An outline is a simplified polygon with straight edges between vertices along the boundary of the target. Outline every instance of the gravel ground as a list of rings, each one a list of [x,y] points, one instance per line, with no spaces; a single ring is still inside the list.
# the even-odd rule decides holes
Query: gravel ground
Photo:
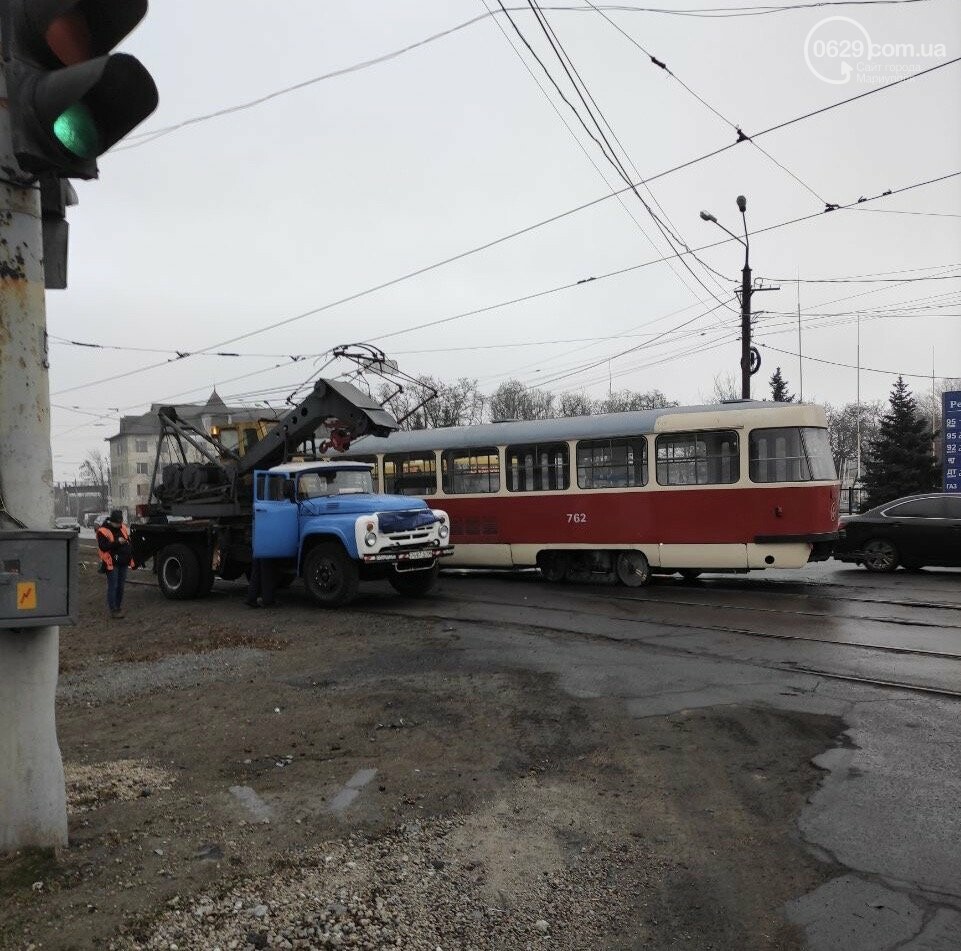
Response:
[[[801,951],[803,936],[784,919],[784,903],[814,889],[834,873],[800,845],[794,820],[820,776],[810,759],[832,745],[842,726],[834,719],[731,707],[634,720],[615,702],[568,696],[549,676],[465,661],[460,634],[449,625],[377,614],[378,599],[396,596],[375,591],[349,612],[317,612],[293,589],[275,611],[246,611],[238,589],[220,588],[205,602],[166,602],[150,583],[130,586],[126,621],[104,623],[102,578],[82,576],[82,623],[62,633],[58,728],[68,782],[70,846],[56,854],[28,852],[0,859],[0,948],[35,951],[290,948],[529,949],[692,951]]]
[[[646,862],[636,839],[625,844],[601,843],[581,849],[569,864],[544,870],[508,892],[489,894],[470,819],[459,818],[407,823],[373,840],[354,835],[309,850],[284,874],[254,880],[220,893],[195,895],[186,903],[176,898],[146,936],[111,944],[114,949],[208,948],[212,949],[352,947],[371,949],[401,947],[417,951],[457,948],[473,951],[504,948],[581,948],[585,924],[595,933],[610,931],[616,924],[620,903],[615,892],[619,868]]]
[[[254,670],[264,662],[267,652],[250,648],[221,648],[206,654],[175,654],[151,662],[129,663],[108,663],[100,669],[90,669],[61,676],[58,685],[58,699],[64,703],[101,704],[145,695],[151,692],[214,684],[234,680],[246,673]]]

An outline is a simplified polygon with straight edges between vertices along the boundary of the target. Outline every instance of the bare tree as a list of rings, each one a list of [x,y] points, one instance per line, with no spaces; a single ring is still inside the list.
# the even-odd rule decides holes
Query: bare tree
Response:
[[[553,416],[555,396],[548,391],[526,387],[521,381],[513,379],[501,384],[488,399],[489,416],[493,420],[503,420],[516,419],[527,420],[551,418]]]
[[[842,481],[852,481],[856,474],[858,420],[859,408],[857,403],[850,403],[837,407],[825,403],[831,450],[837,472]],[[869,441],[875,434],[884,408],[883,401],[874,401],[860,405],[860,425],[862,457],[866,452]]]
[[[639,392],[625,389],[611,393],[607,399],[599,402],[596,412],[601,413],[610,413],[646,410],[674,406],[678,405],[676,401],[669,401],[663,392],[656,389],[645,392]]]
[[[408,430],[466,425],[480,422],[483,414],[484,398],[477,388],[477,381],[463,378],[450,385],[430,376],[420,376],[416,382],[398,390],[388,384],[382,385],[377,392],[377,398],[399,423],[403,430]]]
[[[717,375],[714,380],[713,391],[710,397],[706,398],[702,397],[707,404],[718,404],[728,400],[735,400],[740,398],[741,393],[740,380],[730,373],[723,373]]]
[[[563,417],[570,417],[592,415],[596,410],[596,402],[583,392],[565,392],[560,394],[558,401],[558,414]]]
[[[919,411],[930,423],[933,433],[937,436],[943,431],[943,410],[942,395],[946,392],[961,391],[961,378],[935,380],[933,388],[927,393],[923,395],[916,395],[916,399]]]
[[[476,379],[462,378],[450,385],[431,378],[421,378],[437,392],[437,396],[426,404],[423,411],[427,427],[433,428],[469,425],[481,422],[485,397],[478,391]]]
[[[79,468],[80,477],[88,484],[96,487],[101,497],[101,507],[105,508],[108,502],[110,479],[110,464],[109,459],[101,450],[97,449],[89,452]]]

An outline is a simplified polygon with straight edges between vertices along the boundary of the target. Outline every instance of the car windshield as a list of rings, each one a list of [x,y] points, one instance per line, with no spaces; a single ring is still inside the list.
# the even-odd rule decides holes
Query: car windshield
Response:
[[[370,470],[347,469],[319,472],[307,472],[299,476],[297,494],[299,499],[307,499],[348,494],[373,493],[373,488]]]

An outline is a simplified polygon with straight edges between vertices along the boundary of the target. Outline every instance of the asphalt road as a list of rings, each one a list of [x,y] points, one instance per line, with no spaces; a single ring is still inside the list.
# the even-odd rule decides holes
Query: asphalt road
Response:
[[[826,771],[823,783],[798,819],[798,833],[811,849],[838,866],[838,876],[788,909],[789,917],[804,926],[812,949],[939,951],[961,948],[961,755],[961,571],[929,571],[879,576],[829,562],[797,572],[745,576],[707,576],[693,585],[665,577],[644,588],[549,585],[533,573],[513,575],[448,573],[434,596],[417,602],[382,599],[366,607],[394,614],[445,619],[473,658],[554,674],[572,695],[617,698],[638,718],[701,707],[750,704],[841,716],[848,726],[845,745],[824,753],[816,763]]]

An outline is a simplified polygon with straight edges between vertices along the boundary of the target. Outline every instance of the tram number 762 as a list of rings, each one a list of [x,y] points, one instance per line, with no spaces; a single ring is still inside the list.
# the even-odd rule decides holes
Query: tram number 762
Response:
[[[568,523],[576,523],[580,524],[587,523],[588,517],[586,513],[566,513]]]

